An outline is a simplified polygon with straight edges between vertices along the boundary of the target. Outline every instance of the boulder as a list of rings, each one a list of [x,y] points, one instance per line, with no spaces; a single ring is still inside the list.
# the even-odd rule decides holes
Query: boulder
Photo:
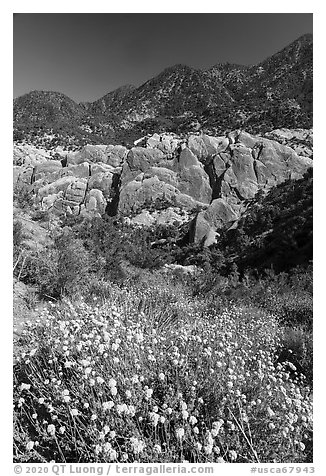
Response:
[[[160,180],[156,175],[146,178],[145,174],[139,174],[134,180],[128,183],[121,188],[119,202],[119,211],[124,214],[132,213],[136,213],[145,208],[155,209],[155,207],[163,208],[167,208],[170,206],[175,206],[189,210],[193,210],[197,208],[202,209],[203,207],[207,207],[207,204],[202,203],[183,193],[172,185]]]
[[[61,191],[65,192],[68,187],[77,180],[75,177],[69,176],[65,176],[53,182],[42,187],[38,190],[38,196],[39,200],[42,200],[45,196],[56,194]]]
[[[41,208],[43,211],[47,211],[53,209],[54,205],[57,200],[62,200],[63,198],[63,191],[61,191],[55,194],[48,195],[43,198],[41,202]]]
[[[264,136],[269,139],[275,140],[281,143],[281,144],[290,146],[298,155],[309,158],[313,159],[313,133],[312,129],[291,129],[281,128],[283,129],[278,129],[265,133]]]
[[[227,201],[222,198],[214,199],[205,211],[201,212],[208,223],[216,229],[222,229],[230,225],[234,222],[239,218],[239,214],[237,214]]]
[[[108,145],[106,149],[107,160],[106,161],[107,164],[113,167],[118,167],[123,164],[126,158],[128,153],[128,149],[125,147],[121,145]]]
[[[123,185],[134,179],[141,172],[146,172],[150,168],[157,165],[164,157],[163,152],[157,149],[138,147],[134,147],[129,151],[125,162],[122,170],[121,181],[122,185]]]
[[[84,202],[87,188],[87,180],[85,179],[78,179],[74,178],[74,182],[73,180],[68,186],[65,191],[64,196],[65,205],[74,207],[74,206],[82,204]]]
[[[113,167],[110,165],[102,163],[98,163],[94,164],[90,164],[90,175],[93,176],[99,173],[105,173],[109,172],[111,173],[115,173],[117,169],[114,167]]]
[[[262,146],[259,155],[258,160],[266,166],[273,177],[273,181],[268,185],[272,186],[280,183],[292,177],[297,179],[305,173],[310,163],[312,166],[312,160],[299,157],[292,148],[271,140],[266,139],[262,139]]]
[[[107,202],[104,197],[101,191],[96,189],[91,189],[93,190],[88,191],[86,195],[85,203],[85,207],[88,212],[96,212],[102,215],[105,213],[106,205],[107,207]]]
[[[112,185],[113,178],[113,174],[110,172],[102,172],[91,176],[88,182],[88,187],[90,190],[95,189],[100,190],[103,194],[103,196],[107,199],[110,197]]]
[[[147,139],[147,147],[151,148],[155,148],[156,147],[160,144],[161,140],[161,138],[159,134],[155,133],[155,134]]]
[[[231,168],[227,170],[224,176],[224,179],[227,183],[229,179],[229,185],[236,189],[236,194],[244,200],[250,199],[254,197],[258,190],[258,186],[257,179],[254,168],[254,161],[251,154],[251,150],[241,144],[230,145],[231,157],[230,161],[231,163]],[[232,170],[232,179],[227,173]]]
[[[20,144],[14,144],[13,151],[13,164],[19,166],[23,165],[34,166],[43,162],[48,161],[51,157],[49,151],[35,147],[35,146],[27,144],[22,145]]]
[[[80,164],[84,162],[93,163],[101,162],[106,163],[107,161],[107,152],[106,154],[107,146],[105,145],[85,145],[80,151],[73,153],[69,153],[67,156],[67,165],[76,165]]]
[[[135,225],[139,225],[147,227],[151,227],[152,225],[156,224],[156,220],[148,210],[144,210],[139,214],[135,216],[135,217],[131,219],[131,224]]]
[[[54,160],[48,160],[43,162],[36,165],[34,169],[33,180],[36,181],[49,175],[62,169],[62,165],[60,161]]]
[[[182,149],[179,157],[177,162],[179,166],[179,169],[182,170],[188,168],[192,166],[200,166],[201,164],[198,159],[194,154],[189,148],[186,148]]]
[[[179,172],[178,181],[178,189],[183,193],[187,195],[200,202],[209,204],[211,200],[212,196],[212,191],[210,186],[209,177],[201,166],[190,166],[185,168],[184,168]]]
[[[164,167],[152,167],[146,171],[141,177],[148,178],[156,176],[159,180],[178,188],[178,182],[179,184],[178,175],[174,170],[168,169]]]
[[[201,211],[194,220],[190,237],[192,242],[203,242],[206,247],[216,242],[217,231],[231,226],[236,221],[240,218],[240,214],[237,214],[227,201],[221,198],[213,200],[213,201],[205,211]]]
[[[217,138],[203,134],[199,135],[193,135],[189,136],[188,141],[188,147],[197,157],[200,161],[204,161],[208,158],[214,155],[224,151],[228,148],[229,144],[229,140],[225,137],[217,137]]]
[[[131,212],[137,212],[147,207],[152,207],[160,202],[161,206],[166,204],[170,204],[174,202],[175,195],[179,192],[176,188],[171,185],[159,180],[157,176],[155,176],[148,178],[144,178],[132,181],[123,186],[120,192],[119,207],[119,211],[124,214],[127,214]]]
[[[70,174],[78,178],[88,178],[90,175],[90,165],[88,162],[84,162],[76,165],[69,165],[69,166],[65,168],[67,174]]]

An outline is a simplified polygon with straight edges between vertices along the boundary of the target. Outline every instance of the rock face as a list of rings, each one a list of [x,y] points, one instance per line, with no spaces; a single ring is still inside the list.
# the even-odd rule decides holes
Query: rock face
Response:
[[[206,210],[199,213],[194,223],[192,237],[195,242],[204,240],[218,230],[228,227],[238,220],[248,201],[254,197],[258,190],[266,191],[272,187],[290,178],[296,179],[301,178],[308,168],[312,166],[312,160],[306,157],[298,156],[293,149],[276,141],[236,131],[226,137],[213,140],[205,136],[189,138],[188,144],[199,159],[206,164],[206,170],[209,176],[212,189],[212,202]]]
[[[290,147],[300,156],[305,157],[312,159],[313,157],[313,133],[312,129],[289,129],[284,128],[271,131],[264,134],[265,137],[274,140]]]
[[[308,131],[275,130],[268,137],[256,136],[238,130],[221,137],[214,137],[203,134],[193,134],[184,139],[171,134],[155,134],[142,140],[143,147],[136,146],[129,150],[123,146],[85,146],[78,152],[69,154],[66,161],[51,160],[42,153],[33,150],[33,157],[39,160],[30,159],[32,153],[27,149],[27,160],[22,155],[22,149],[17,149],[15,154],[14,179],[16,184],[34,191],[37,203],[44,209],[59,214],[103,215],[109,208],[113,214],[119,213],[135,225],[150,226],[161,224],[177,224],[192,220],[191,241],[202,242],[208,246],[214,242],[219,231],[234,225],[258,191],[266,191],[288,179],[300,179],[312,163],[312,152],[299,154],[288,145],[289,141],[300,141],[302,148],[304,139],[312,148],[312,134]]]
[[[14,144],[13,151],[13,161],[14,165],[20,166],[24,164],[30,166],[34,166],[45,161],[50,159],[50,154],[47,150],[38,148],[34,146],[26,144],[22,145]]]

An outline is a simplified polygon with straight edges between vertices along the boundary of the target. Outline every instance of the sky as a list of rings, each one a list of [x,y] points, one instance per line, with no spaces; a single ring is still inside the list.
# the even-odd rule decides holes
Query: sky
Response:
[[[256,64],[277,52],[305,33],[312,33],[312,14],[298,13],[232,13],[192,13],[171,14],[155,13],[107,14],[24,13],[14,14],[13,27],[13,74],[14,98],[33,90],[46,90],[62,92],[77,102],[84,101],[93,101],[113,90],[126,84],[140,85],[161,72],[164,68],[177,64],[183,64],[200,69],[206,69],[218,63]]]

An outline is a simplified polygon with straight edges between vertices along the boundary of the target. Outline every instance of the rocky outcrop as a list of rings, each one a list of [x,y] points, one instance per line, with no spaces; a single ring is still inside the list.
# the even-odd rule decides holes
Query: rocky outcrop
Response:
[[[264,136],[269,139],[274,140],[290,147],[300,156],[305,157],[312,159],[313,157],[313,129],[289,129],[283,128],[281,129],[276,129],[270,132],[265,133]]]
[[[140,173],[136,178],[121,188],[118,211],[125,215],[139,213],[142,209],[147,208],[153,209],[158,208],[179,207],[183,208],[189,211],[206,207],[207,205],[196,200],[190,196],[181,192],[174,186],[159,179],[157,175],[148,177],[144,173]]]
[[[73,153],[69,153],[67,156],[67,165],[74,165],[79,164],[84,162],[95,163],[99,162],[106,163],[107,161],[107,154],[106,152],[107,146],[103,145],[85,145],[80,151]]]
[[[119,145],[108,145],[106,149],[107,159],[106,163],[112,166],[113,167],[117,167],[121,166],[124,162],[128,153],[128,149],[126,147]]]
[[[185,210],[181,208],[173,207],[169,207],[163,210],[156,210],[151,212],[147,210],[143,210],[142,212],[131,219],[127,218],[129,224],[145,226],[159,226],[157,225],[169,226],[173,225],[178,226],[189,221],[190,214]]]
[[[69,154],[66,161],[52,160],[40,153],[41,159],[33,164],[29,160],[19,159],[20,166],[14,165],[14,179],[16,184],[34,191],[36,199],[43,209],[57,214],[68,213],[85,215],[120,214],[130,219],[130,223],[146,226],[179,223],[192,220],[191,241],[203,242],[208,246],[214,242],[219,231],[234,225],[258,191],[266,191],[290,178],[299,179],[313,163],[309,155],[299,154],[285,142],[293,140],[313,140],[309,132],[284,130],[272,131],[269,137],[256,136],[238,130],[221,137],[214,137],[204,134],[192,134],[187,138],[181,138],[171,134],[158,134],[142,139],[143,147],[137,146],[129,150],[122,146],[85,146],[78,152]],[[276,136],[280,140],[270,138]],[[34,156],[39,156],[34,150]]]
[[[156,148],[164,153],[168,158],[172,158],[176,152],[182,141],[179,137],[174,134],[170,134],[164,133],[166,134],[155,134],[148,138],[146,142],[147,147],[152,148]]]
[[[127,155],[126,160],[122,168],[121,181],[122,186],[127,183],[134,179],[138,175],[142,172],[146,172],[149,168],[153,166],[157,166],[165,157],[162,151],[157,149],[153,149],[141,147],[133,147]]]
[[[187,144],[200,161],[206,164],[205,168],[210,178],[210,183],[212,190],[212,202],[208,209],[198,214],[194,223],[192,238],[194,242],[205,240],[209,237],[209,242],[216,231],[230,226],[239,219],[247,204],[256,194],[258,190],[266,191],[272,187],[281,183],[288,179],[300,179],[308,168],[312,166],[312,160],[307,157],[299,156],[292,148],[273,140],[239,131],[235,131],[224,138],[215,139],[204,135],[190,137]]]
[[[50,159],[51,157],[50,152],[44,149],[41,149],[29,144],[14,144],[13,151],[13,161],[14,165],[20,166],[25,165],[30,166],[34,166]]]

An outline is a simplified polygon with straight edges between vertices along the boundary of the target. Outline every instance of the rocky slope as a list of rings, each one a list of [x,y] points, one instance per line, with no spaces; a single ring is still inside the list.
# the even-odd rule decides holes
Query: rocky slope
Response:
[[[306,139],[306,145],[301,144],[300,155],[292,148],[278,141],[237,130],[226,135],[215,137],[204,134],[189,134],[183,138],[174,134],[155,134],[131,149],[118,145],[89,145],[76,152],[61,152],[61,161],[42,150],[25,146],[15,146],[14,151],[14,179],[16,190],[25,189],[34,195],[34,206],[57,217],[71,215],[90,216],[108,214],[122,216],[131,223],[146,226],[191,222],[190,241],[203,242],[207,245],[214,243],[218,231],[234,226],[258,191],[264,192],[290,178],[300,179],[312,164],[312,153],[309,147],[309,132],[274,131],[274,137],[289,138],[300,137],[302,142]]]
[[[21,140],[27,137],[35,143],[37,136],[46,132],[56,135],[59,145],[66,145],[67,137],[73,136],[75,143],[81,144],[92,143],[124,143],[131,145],[134,140],[147,133],[170,131],[179,133],[200,128],[204,131],[219,135],[225,131],[240,127],[254,133],[285,127],[298,128],[312,128],[312,35],[304,35],[282,50],[259,64],[251,67],[240,65],[222,64],[216,65],[207,71],[199,71],[184,65],[178,65],[168,68],[139,87],[127,86],[118,89],[104,96],[95,102],[78,104],[60,93],[35,91],[14,100],[14,122],[15,138]],[[36,128],[38,133],[33,135]]]

